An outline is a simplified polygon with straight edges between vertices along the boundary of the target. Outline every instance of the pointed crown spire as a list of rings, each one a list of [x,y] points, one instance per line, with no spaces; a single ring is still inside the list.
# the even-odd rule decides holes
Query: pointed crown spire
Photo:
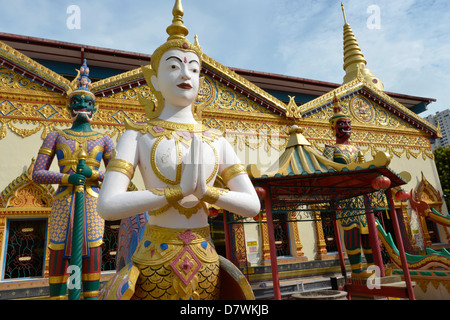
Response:
[[[172,23],[166,30],[169,36],[168,40],[179,39],[183,39],[187,36],[189,32],[187,28],[184,26],[183,21],[184,11],[182,5],[181,0],[176,0],[176,2],[172,11],[173,17]]]
[[[329,120],[330,123],[334,123],[340,118],[349,118],[349,116],[344,113],[343,113],[342,109],[341,102],[340,98],[337,97],[336,93],[334,93],[333,104],[333,115]]]
[[[333,116],[330,117],[329,121],[331,129],[334,134],[336,134],[335,130],[335,126],[338,120],[342,118],[346,119],[350,119],[350,117],[342,111],[341,100],[337,97],[336,93],[334,93],[333,104]]]
[[[95,95],[90,91],[91,86],[91,80],[89,77],[90,70],[88,66],[87,65],[87,60],[85,59],[84,58],[83,63],[78,71],[78,73],[71,85],[72,88],[67,92],[69,97],[70,98],[75,95],[88,95],[95,99]]]
[[[359,46],[355,36],[350,26],[347,21],[344,6],[341,1],[341,6],[344,20],[343,35],[344,62],[343,67],[346,73],[344,77],[344,84],[349,82],[357,78],[359,73],[360,73],[367,82],[381,90],[384,90],[384,87],[382,83],[378,78],[374,76],[370,70],[366,68],[367,62]]]

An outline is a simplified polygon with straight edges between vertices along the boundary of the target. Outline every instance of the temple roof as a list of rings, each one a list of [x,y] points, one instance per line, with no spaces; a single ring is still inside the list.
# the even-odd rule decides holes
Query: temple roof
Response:
[[[372,76],[365,67],[365,59],[348,24],[345,19],[344,32],[344,67],[346,74],[344,84],[340,85],[306,79],[254,72],[226,67],[205,54],[203,58],[202,73],[246,97],[275,114],[294,119],[304,118],[331,105],[332,99],[335,94],[341,99],[358,93],[363,94],[390,112],[417,128],[424,131],[433,138],[441,136],[438,129],[409,109],[421,106],[425,108],[433,99],[401,95],[388,94],[381,89],[380,82],[373,82]],[[77,55],[81,59],[88,59],[90,66],[101,66],[116,67],[118,74],[98,80],[93,78],[91,91],[97,96],[105,97],[146,84],[141,68],[132,64],[148,65],[150,61],[149,55],[92,47],[1,33],[0,39],[7,41],[37,58],[75,63]],[[65,77],[37,62],[5,42],[0,42],[0,62],[12,70],[58,93],[66,93],[69,89],[70,81]],[[289,95],[298,93],[305,97],[298,107],[295,97]],[[408,108],[399,101],[410,104]]]
[[[79,67],[86,57],[91,67],[93,82],[133,70],[137,70],[140,66],[149,64],[151,55],[142,53],[111,49],[72,43],[6,33],[0,33],[0,40],[21,53],[43,65],[47,66],[48,70],[53,70],[66,79],[70,79],[76,75],[75,68]],[[278,99],[284,101],[289,101],[288,94],[295,95],[297,103],[304,103],[310,101],[339,87],[341,84],[303,78],[230,67],[229,69]],[[437,100],[431,98],[414,96],[391,92],[384,92],[407,108],[419,112],[425,110],[427,105]]]
[[[279,115],[284,115],[286,111],[286,105],[281,101],[266,92],[245,78],[236,73],[231,69],[222,65],[203,53],[202,62],[202,72],[206,75],[210,76],[214,79],[219,81],[235,91],[240,93],[264,107]],[[2,64],[15,71],[47,87],[53,91],[64,93],[69,91],[70,82],[69,80],[37,62],[4,42],[0,42],[0,60]],[[146,84],[141,68],[139,67],[97,81],[93,81],[91,90],[95,95],[103,97],[139,86]],[[138,55],[142,65],[149,65],[149,61],[144,56]],[[59,46],[70,46],[69,43],[53,43]],[[95,60],[92,63],[89,59],[89,66],[96,65]],[[113,55],[120,54],[116,51],[112,51]],[[47,41],[41,45],[48,45]],[[93,48],[89,49],[93,51],[97,51]],[[84,54],[83,62],[86,59]],[[120,55],[125,56],[123,52]]]
[[[282,176],[286,176],[314,174],[361,169],[366,169],[370,167],[387,167],[391,159],[387,153],[383,152],[377,153],[372,161],[359,163],[343,164],[332,161],[326,158],[310,145],[307,139],[302,135],[302,129],[294,126],[291,130],[289,140],[285,149],[276,162],[266,171],[262,172],[254,165],[249,166],[249,173],[250,177],[255,178]]]
[[[38,83],[50,89],[50,90],[63,93],[69,89],[70,82],[67,79],[32,59],[5,43],[0,42],[0,64],[12,70],[17,73],[27,77],[34,82]]]
[[[371,184],[372,180],[381,175],[387,176],[391,181],[391,187],[399,186],[406,183],[403,177],[388,168],[391,158],[386,152],[378,152],[373,160],[359,163],[341,164],[330,160],[326,158],[316,150],[312,148],[300,129],[293,127],[291,131],[290,137],[286,148],[277,161],[266,172],[261,172],[256,165],[250,165],[247,170],[250,177],[255,185],[268,185],[271,189],[272,197],[276,197],[280,200],[306,203],[318,203],[346,199],[376,191]]]
[[[335,96],[342,100],[349,97],[359,94],[363,95],[372,101],[384,108],[391,113],[399,117],[416,128],[424,131],[435,138],[440,136],[440,130],[421,117],[416,114],[394,99],[386,93],[370,83],[367,82],[359,72],[357,77],[348,83],[344,84],[329,92],[300,106],[299,108],[303,118],[307,118],[313,114],[325,108],[331,107]]]

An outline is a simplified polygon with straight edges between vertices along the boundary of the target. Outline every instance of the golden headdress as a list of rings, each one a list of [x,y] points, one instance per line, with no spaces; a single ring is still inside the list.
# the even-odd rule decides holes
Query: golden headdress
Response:
[[[76,69],[77,75],[74,80],[70,83],[69,89],[66,93],[69,99],[76,95],[87,95],[91,97],[95,100],[95,96],[90,90],[91,86],[91,80],[89,77],[90,68],[87,65],[87,61],[88,60],[84,59],[83,64],[80,68],[80,70]]]
[[[157,48],[151,56],[151,66],[141,66],[146,82],[149,86],[156,97],[156,103],[151,100],[143,98],[139,96],[140,103],[143,104],[147,117],[150,119],[157,118],[162,111],[163,99],[161,93],[154,88],[151,82],[151,77],[157,73],[160,60],[163,54],[169,50],[174,49],[193,52],[199,57],[201,64],[202,56],[202,50],[198,42],[197,36],[195,36],[195,41],[192,45],[186,38],[189,32],[183,22],[184,11],[182,5],[181,0],[176,0],[175,4],[172,11],[173,17],[172,24],[165,29],[169,36],[166,42]],[[200,83],[201,86],[202,81]]]
[[[338,120],[343,118],[346,119],[350,119],[350,117],[344,113],[343,113],[340,99],[336,96],[336,92],[334,95],[333,104],[333,115],[329,120],[331,128],[334,134],[336,134],[335,130],[335,126]]]

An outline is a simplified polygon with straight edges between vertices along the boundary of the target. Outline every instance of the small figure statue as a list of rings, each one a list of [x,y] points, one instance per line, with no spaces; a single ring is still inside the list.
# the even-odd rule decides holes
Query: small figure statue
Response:
[[[83,295],[85,300],[93,300],[98,296],[102,257],[101,246],[103,242],[104,221],[97,213],[97,200],[99,192],[99,183],[104,179],[104,172],[99,170],[102,159],[107,166],[114,147],[112,139],[107,135],[93,131],[90,124],[96,111],[94,94],[89,90],[90,86],[89,71],[85,60],[80,72],[79,77],[75,79],[78,87],[69,93],[69,103],[68,107],[72,120],[72,125],[70,129],[53,131],[48,134],[39,150],[32,176],[34,182],[44,184],[60,184],[55,195],[49,225],[49,241],[50,257],[49,270],[50,298],[55,300],[67,298],[67,290],[68,268],[73,250],[72,246],[73,226],[75,207],[75,187],[84,185],[83,235],[81,241],[83,262],[82,273]],[[58,160],[59,172],[50,171],[50,167],[56,154]],[[78,164],[81,154],[87,157],[84,164]]]
[[[231,283],[221,283],[219,272],[223,264],[211,241],[207,204],[213,204],[226,210],[249,217],[255,216],[260,211],[260,202],[246,171],[232,148],[219,131],[211,129],[197,122],[193,114],[194,106],[199,89],[202,52],[197,40],[192,45],[186,38],[188,31],[182,20],[183,12],[181,1],[177,0],[173,10],[173,23],[167,29],[169,39],[152,53],[151,68],[142,67],[147,83],[157,97],[157,103],[146,110],[150,120],[146,125],[128,124],[128,130],[119,138],[114,159],[109,163],[99,198],[99,212],[105,220],[116,220],[147,212],[149,217],[143,235],[129,264],[120,270],[101,292],[101,299],[163,300],[182,299],[219,299],[221,289],[227,290]],[[126,191],[137,166],[140,170],[145,184],[145,191]],[[217,174],[222,176],[230,190],[213,187]]]
[[[364,270],[362,266],[361,251],[361,245],[368,265],[373,264],[372,250],[369,241],[369,231],[366,216],[358,210],[352,211],[343,209],[338,212],[338,217],[344,232],[344,241],[352,272],[352,277],[367,277],[372,274]],[[326,145],[323,152],[325,157],[338,163],[345,164],[363,162],[359,147],[350,144],[349,139],[352,132],[351,123],[351,119],[342,112],[339,99],[335,97],[333,102],[334,104],[334,114],[329,121],[333,132],[336,138],[336,145]],[[363,201],[356,201],[356,198],[343,201],[348,205],[350,202],[363,203]]]

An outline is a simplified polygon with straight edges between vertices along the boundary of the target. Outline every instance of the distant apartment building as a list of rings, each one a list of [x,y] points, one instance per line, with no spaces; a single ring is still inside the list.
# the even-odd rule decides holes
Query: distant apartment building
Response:
[[[436,114],[427,116],[423,119],[427,120],[431,124],[435,126],[439,123],[440,129],[441,127],[442,138],[437,138],[432,145],[433,149],[437,149],[435,148],[450,146],[450,108],[440,112],[436,112]]]

